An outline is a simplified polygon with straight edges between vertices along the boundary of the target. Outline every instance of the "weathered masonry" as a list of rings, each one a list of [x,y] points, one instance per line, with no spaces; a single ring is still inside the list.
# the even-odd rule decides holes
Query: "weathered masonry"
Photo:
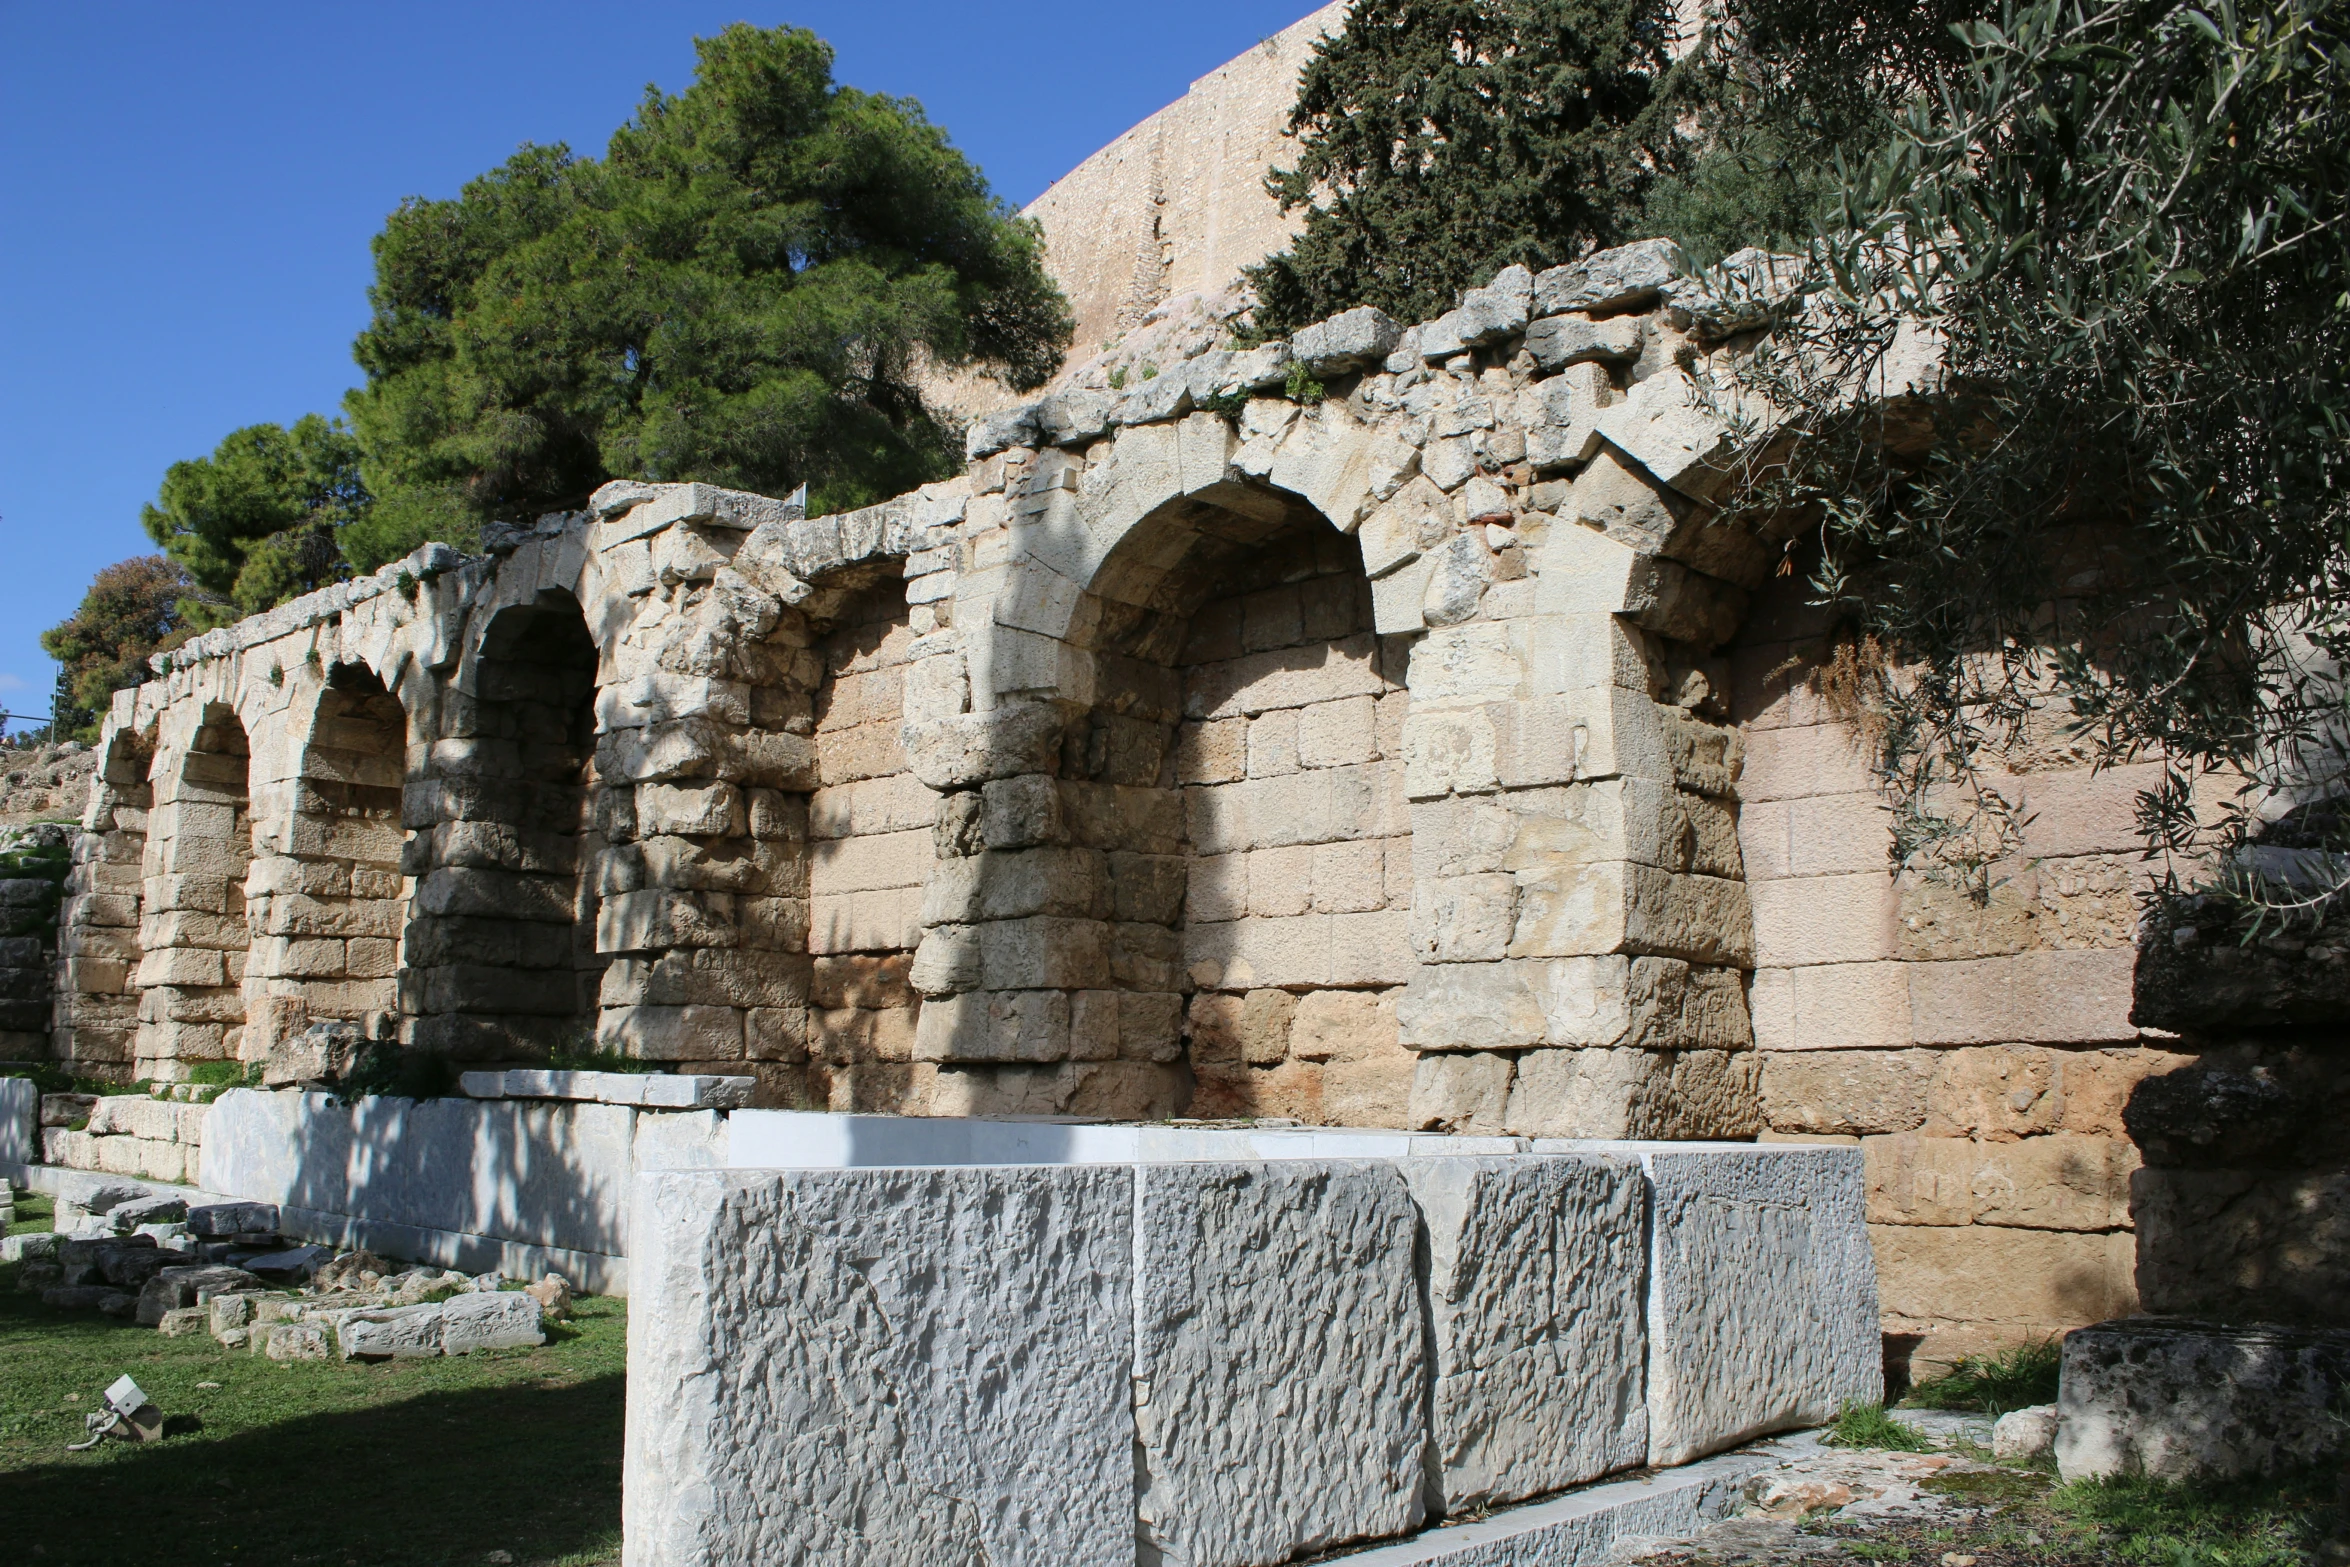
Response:
[[[87,1070],[169,1079],[227,1057],[289,1082],[321,1071],[318,1022],[488,1066],[594,1045],[699,1071],[755,1074],[769,1103],[922,1114],[1245,1115],[1520,1136],[1865,1140],[1889,1325],[1905,1333],[2014,1335],[2112,1314],[2130,1303],[2123,1098],[2162,1058],[2130,1027],[2130,779],[2096,781],[2059,753],[2020,767],[2036,857],[1987,910],[1890,877],[1864,758],[1806,681],[1830,647],[1781,565],[1790,541],[1716,520],[1749,452],[1714,391],[1763,318],[1705,294],[1662,241],[1533,277],[1513,268],[1441,319],[1406,329],[1364,309],[1247,353],[1205,352],[1117,392],[1072,388],[975,424],[966,474],[855,514],[805,519],[789,503],[697,485],[608,484],[588,510],[497,532],[486,557],[440,549],[196,640],[112,709],[64,925],[58,1049]],[[1293,366],[1328,394],[1291,399]]]

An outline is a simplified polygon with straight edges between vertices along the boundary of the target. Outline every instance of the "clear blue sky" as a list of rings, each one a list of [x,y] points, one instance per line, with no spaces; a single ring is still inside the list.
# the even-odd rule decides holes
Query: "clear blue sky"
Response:
[[[1177,8],[1120,3],[1078,8],[902,0],[782,5],[688,0],[407,0],[361,4],[0,0],[0,650],[0,707],[46,715],[54,669],[37,634],[68,614],[98,567],[151,549],[136,519],[170,461],[206,453],[232,428],[334,410],[357,376],[348,345],[365,320],[370,238],[403,195],[447,196],[530,140],[597,155],[652,82],[673,93],[690,83],[693,39],[737,20],[811,27],[836,46],[841,81],[919,100],[1014,204],[1023,204],[1095,149],[1183,92],[1189,82],[1308,13],[1317,0],[1192,0]]]

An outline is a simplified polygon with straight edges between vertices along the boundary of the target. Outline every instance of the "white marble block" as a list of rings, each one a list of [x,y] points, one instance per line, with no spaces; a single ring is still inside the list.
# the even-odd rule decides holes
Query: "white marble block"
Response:
[[[1120,1167],[658,1172],[640,1177],[635,1220],[626,1443],[625,1560],[629,1567],[755,1567],[791,1563],[868,1567],[936,1567],[982,1561],[1004,1567],[1130,1567],[1135,1560],[1131,1407],[1133,1174]]]
[[[1418,1214],[1393,1163],[1300,1160],[1256,1163],[1148,1164],[1136,1167],[1134,1422],[1140,1560],[1182,1567],[1248,1567],[1415,1528],[1422,1521],[1427,1365],[1413,1255]]]
[[[1543,1494],[1646,1462],[1648,1447],[1643,1303],[1646,1281],[1646,1186],[1638,1165],[1628,1158],[1518,1157],[1414,1159],[1400,1166],[1422,1213],[1433,1373],[1430,1510],[1448,1516]]]
[[[1650,1181],[1651,1237],[1648,1325],[1649,1464],[1676,1465],[1766,1433],[1828,1422],[1847,1401],[1877,1402],[1884,1395],[1875,1269],[1866,1229],[1861,1149],[1841,1146],[1540,1141],[1536,1150],[1629,1154],[1637,1157]]]

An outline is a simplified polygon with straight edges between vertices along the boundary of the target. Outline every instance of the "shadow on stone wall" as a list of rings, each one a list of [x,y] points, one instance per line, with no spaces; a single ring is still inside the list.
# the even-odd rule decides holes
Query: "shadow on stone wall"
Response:
[[[2274,931],[2248,943],[2226,912],[2193,899],[2158,910],[2146,923],[2139,954],[2134,1022],[2178,1031],[2197,1058],[2190,1066],[2140,1082],[2125,1108],[2125,1124],[2145,1160],[2131,1182],[2141,1309],[2149,1313],[2333,1327],[2350,1326],[2350,1026],[2350,930]]]

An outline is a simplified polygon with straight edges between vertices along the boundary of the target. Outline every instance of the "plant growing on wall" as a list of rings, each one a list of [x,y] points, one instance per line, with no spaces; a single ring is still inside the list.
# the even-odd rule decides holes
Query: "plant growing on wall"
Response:
[[[1843,178],[1838,234],[1815,245],[1808,307],[1792,311],[1750,376],[1806,436],[1751,506],[1817,508],[1818,592],[1892,655],[1876,685],[1882,772],[1902,807],[1898,851],[1916,860],[1980,864],[2009,847],[2014,827],[1992,773],[2018,746],[2060,745],[2101,763],[2160,757],[2166,781],[2140,796],[2141,825],[2155,851],[2238,845],[2280,815],[2322,826],[2344,786],[2343,694],[2330,666],[2350,651],[2350,503],[2350,8],[2330,0],[2264,0],[2199,8],[2152,0],[2038,0],[1965,30],[1965,66],[1909,112],[1883,154]],[[1851,392],[1915,342],[1938,342],[1948,385],[1933,396],[1855,411]],[[2269,902],[2323,900],[2343,880],[2322,857],[2316,885],[2237,889]],[[2214,821],[2212,778],[2229,798]]]
[[[1675,123],[1698,106],[1699,72],[1669,59],[1675,18],[1668,0],[1356,0],[1342,31],[1316,45],[1289,121],[1299,143],[1295,164],[1272,173],[1266,186],[1287,210],[1306,209],[1305,227],[1291,248],[1246,271],[1258,295],[1254,327],[1276,337],[1353,306],[1374,305],[1403,321],[1423,320],[1450,308],[1459,292],[1515,262],[1537,269],[1573,260],[1594,247],[1640,237],[1643,200],[1660,175],[1683,166],[1688,148]]]
[[[925,367],[976,368],[1027,390],[1054,371],[1070,331],[1067,307],[1043,271],[1038,233],[990,193],[982,176],[914,103],[835,84],[831,48],[807,30],[736,25],[698,43],[697,79],[680,95],[649,94],[598,162],[557,146],[529,146],[449,200],[407,200],[375,241],[374,317],[354,347],[368,380],[345,404],[364,451],[363,473],[384,504],[353,536],[358,564],[387,560],[465,519],[577,506],[608,477],[701,480],[781,494],[806,481],[815,508],[852,506],[946,474],[960,458],[953,432],[923,400],[916,378]]]

